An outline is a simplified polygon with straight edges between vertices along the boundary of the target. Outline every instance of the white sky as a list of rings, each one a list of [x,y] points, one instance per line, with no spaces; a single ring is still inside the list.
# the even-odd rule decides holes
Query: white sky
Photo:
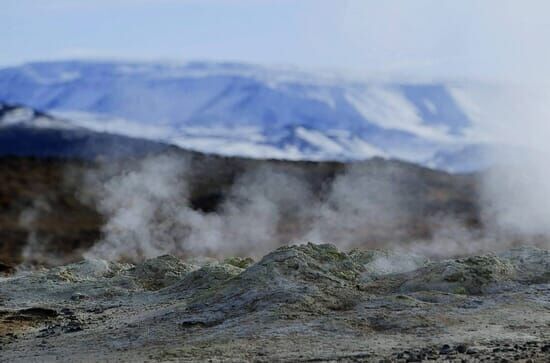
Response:
[[[75,58],[103,58],[183,60],[225,60],[269,64],[295,65],[310,68],[324,68],[428,78],[545,80],[550,70],[550,2],[545,0],[401,0],[92,0],[2,0],[0,16],[0,66],[30,61]]]

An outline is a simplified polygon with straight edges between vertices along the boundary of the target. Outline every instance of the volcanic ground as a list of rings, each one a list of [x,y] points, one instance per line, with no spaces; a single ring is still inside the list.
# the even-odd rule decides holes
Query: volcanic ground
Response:
[[[345,362],[482,361],[548,362],[550,358],[550,251],[530,247],[519,247],[502,253],[453,259],[429,260],[423,257],[380,250],[354,250],[344,253],[332,245],[303,244],[278,248],[257,261],[244,258],[185,260],[165,255],[135,265],[92,259],[65,266],[6,275],[0,281],[0,362],[86,361],[149,362],[250,361],[264,362],[331,361]]]

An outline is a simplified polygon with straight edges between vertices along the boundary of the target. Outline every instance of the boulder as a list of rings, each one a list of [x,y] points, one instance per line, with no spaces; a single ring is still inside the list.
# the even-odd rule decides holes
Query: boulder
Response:
[[[447,260],[430,264],[413,272],[400,275],[401,283],[398,291],[404,292],[427,291],[439,291],[457,294],[478,295],[490,292],[498,284],[505,284],[512,281],[515,276],[516,271],[514,265],[505,259],[490,255],[484,256],[477,256],[453,260]]]
[[[144,262],[135,266],[128,271],[129,276],[135,278],[137,283],[147,290],[158,290],[174,284],[183,279],[185,276],[198,268],[196,265],[185,263],[177,257],[169,255],[165,255],[147,260]]]

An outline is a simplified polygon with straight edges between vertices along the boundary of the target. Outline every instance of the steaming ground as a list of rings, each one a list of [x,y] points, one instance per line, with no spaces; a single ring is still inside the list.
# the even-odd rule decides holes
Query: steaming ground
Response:
[[[299,362],[304,361],[356,362],[375,361],[500,361],[547,362],[550,358],[550,251],[533,248],[519,248],[498,254],[434,261],[422,257],[384,251],[360,250],[345,253],[330,245],[307,244],[276,249],[257,261],[236,258],[220,261],[181,260],[168,254],[136,265],[92,259],[76,264],[17,275],[0,280],[0,362],[99,361],[135,362],[148,361],[184,362],[215,361]]]
[[[410,170],[410,166],[396,162],[358,163],[344,166],[340,172],[322,183],[318,190],[314,190],[305,171],[262,165],[246,169],[232,181],[215,211],[208,213],[192,208],[189,182],[196,177],[190,159],[174,154],[165,154],[146,158],[127,168],[107,165],[86,173],[83,191],[107,220],[101,231],[103,238],[86,253],[86,257],[136,261],[168,253],[183,256],[247,256],[258,257],[281,245],[304,241],[329,242],[344,250],[356,247],[378,247],[430,256],[446,257],[504,250],[518,243],[549,247],[546,235],[533,227],[541,222],[517,223],[507,220],[513,212],[505,207],[501,198],[487,193],[477,196],[477,188],[462,184],[472,203],[479,197],[479,217],[468,215],[467,205],[461,212],[456,206],[437,210],[430,204],[448,198],[450,203],[461,203],[443,195],[449,191],[426,186],[429,177]],[[485,188],[491,178],[498,178],[498,172],[489,172],[481,179]],[[481,228],[470,220],[480,218]],[[526,209],[519,205],[517,214]]]
[[[245,171],[234,180],[227,190],[224,198],[214,212],[207,213],[191,208],[189,184],[193,172],[189,160],[173,155],[159,155],[142,160],[130,168],[113,171],[112,165],[89,172],[85,176],[84,190],[107,221],[102,230],[103,239],[85,254],[89,257],[137,261],[167,253],[183,256],[260,256],[283,244],[307,240],[319,242],[331,241],[344,249],[371,243],[384,243],[387,248],[406,239],[414,222],[415,213],[423,213],[422,206],[412,194],[421,181],[409,180],[398,165],[371,166],[351,165],[322,186],[322,192],[315,194],[301,171],[287,171],[262,165]],[[458,252],[455,247],[438,243],[438,251],[428,248],[433,254]],[[466,240],[465,232],[457,228],[454,241]],[[436,234],[449,223],[440,218]]]
[[[5,182],[0,187],[0,201],[4,207],[0,216],[0,261],[14,265],[59,265],[80,260],[84,257],[137,262],[167,253],[182,257],[259,257],[282,245],[305,242],[332,243],[345,251],[355,248],[380,248],[432,257],[462,256],[479,253],[502,251],[516,245],[530,245],[548,248],[548,233],[544,228],[544,203],[529,209],[535,202],[536,183],[526,182],[525,177],[511,178],[499,168],[483,174],[454,175],[401,162],[379,159],[350,164],[251,160],[211,156],[174,149],[168,153],[154,154],[144,158],[84,162],[56,159],[0,158],[0,173]],[[525,194],[518,191],[535,185],[532,200],[525,204]]]
[[[481,361],[489,359],[540,362],[550,360],[550,256],[548,240],[539,220],[522,230],[505,220],[516,213],[501,199],[501,189],[493,196],[483,191],[492,182],[504,179],[513,191],[515,179],[499,178],[499,168],[484,175],[453,175],[400,162],[378,159],[347,165],[335,163],[294,163],[222,158],[175,151],[137,159],[88,163],[61,160],[1,159],[0,170],[6,182],[0,190],[0,201],[6,207],[0,219],[2,236],[12,242],[21,237],[23,244],[2,244],[3,256],[17,256],[0,268],[0,362],[65,361],[310,361]],[[36,265],[58,265],[37,270]]]

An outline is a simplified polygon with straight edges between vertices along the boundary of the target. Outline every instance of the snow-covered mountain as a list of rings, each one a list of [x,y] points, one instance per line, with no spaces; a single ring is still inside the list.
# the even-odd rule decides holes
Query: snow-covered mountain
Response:
[[[377,156],[396,158],[455,171],[475,170],[469,155],[478,146],[467,135],[473,123],[457,99],[453,85],[444,83],[417,84],[356,81],[330,75],[311,74],[294,70],[269,68],[233,63],[192,63],[180,64],[97,62],[72,61],[35,63],[0,70],[0,101],[25,104],[73,120],[79,127],[168,142],[186,148],[221,154],[265,158],[324,160],[357,160]]]

